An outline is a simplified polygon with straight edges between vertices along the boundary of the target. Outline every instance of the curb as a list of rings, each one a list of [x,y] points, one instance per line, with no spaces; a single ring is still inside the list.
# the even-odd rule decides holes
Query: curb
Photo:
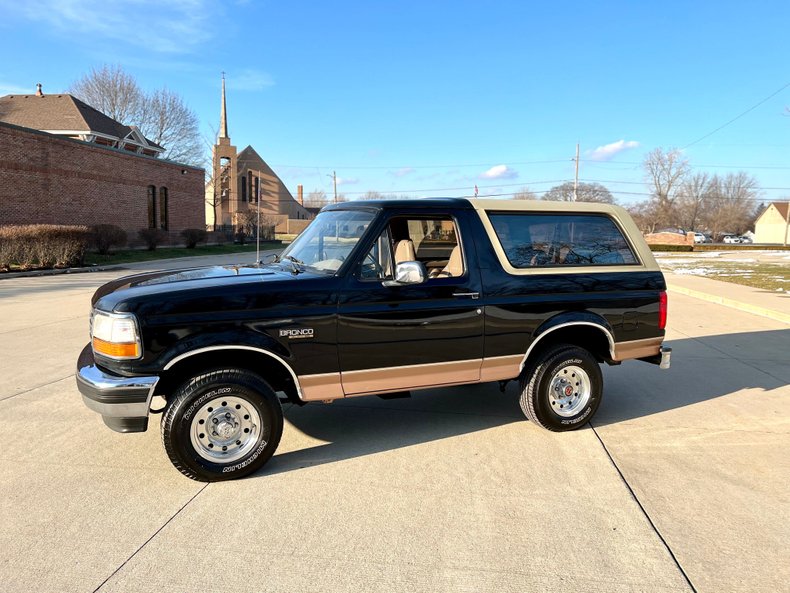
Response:
[[[732,308],[785,323],[790,325],[790,314],[762,307],[716,295],[713,295],[699,291],[675,285],[667,281],[667,288],[671,291]]]

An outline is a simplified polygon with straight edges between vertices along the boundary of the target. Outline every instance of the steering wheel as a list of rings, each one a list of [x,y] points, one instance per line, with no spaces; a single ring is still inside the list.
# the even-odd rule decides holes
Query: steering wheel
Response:
[[[369,252],[364,259],[362,263],[362,266],[370,265],[372,268],[372,270],[375,274],[375,276],[380,277],[383,271],[383,268],[371,251]],[[363,272],[364,275],[364,269]]]

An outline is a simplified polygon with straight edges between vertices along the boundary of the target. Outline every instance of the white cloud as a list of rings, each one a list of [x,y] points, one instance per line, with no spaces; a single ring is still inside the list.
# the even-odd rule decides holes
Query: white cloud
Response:
[[[492,167],[478,176],[482,179],[513,179],[518,177],[518,172],[503,164]]]
[[[360,182],[359,178],[345,178],[337,177],[337,185],[352,185],[357,184]]]
[[[411,167],[404,167],[394,171],[389,171],[390,175],[400,178],[411,174],[415,172],[415,169]]]
[[[124,0],[31,0],[22,3],[0,0],[0,5],[4,12],[11,13],[33,22],[44,23],[54,30],[71,38],[91,38],[94,43],[110,40],[116,43],[132,45],[160,53],[188,53],[195,48],[202,47],[214,34],[219,4],[204,0],[138,0],[131,2]]]
[[[638,147],[640,142],[634,141],[626,141],[622,139],[615,142],[598,147],[591,151],[587,151],[586,153],[590,160],[597,161],[605,161],[609,160],[619,153],[626,150]]]
[[[257,91],[267,87],[273,86],[275,83],[271,75],[267,73],[253,69],[245,69],[236,73],[230,72],[226,77],[226,84],[229,89],[243,91]]]

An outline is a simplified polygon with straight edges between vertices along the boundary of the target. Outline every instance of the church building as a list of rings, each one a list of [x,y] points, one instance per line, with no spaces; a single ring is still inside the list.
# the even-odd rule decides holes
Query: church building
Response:
[[[262,220],[266,219],[267,224],[274,224],[279,232],[290,232],[289,226],[303,228],[304,224],[288,224],[296,220],[301,221],[312,219],[313,215],[301,204],[295,200],[281,179],[252,147],[248,146],[240,152],[232,145],[228,130],[225,81],[223,74],[221,105],[220,128],[216,144],[212,147],[212,175],[206,186],[206,222],[209,228],[232,230],[238,228],[244,213],[257,211],[259,201]]]

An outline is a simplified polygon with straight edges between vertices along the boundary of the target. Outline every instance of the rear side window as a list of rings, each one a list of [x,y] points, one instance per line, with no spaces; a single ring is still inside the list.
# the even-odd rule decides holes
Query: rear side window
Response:
[[[637,264],[637,260],[622,233],[612,219],[605,215],[583,214],[491,213],[487,213],[510,264],[516,268],[527,268],[545,266],[588,266]]]

